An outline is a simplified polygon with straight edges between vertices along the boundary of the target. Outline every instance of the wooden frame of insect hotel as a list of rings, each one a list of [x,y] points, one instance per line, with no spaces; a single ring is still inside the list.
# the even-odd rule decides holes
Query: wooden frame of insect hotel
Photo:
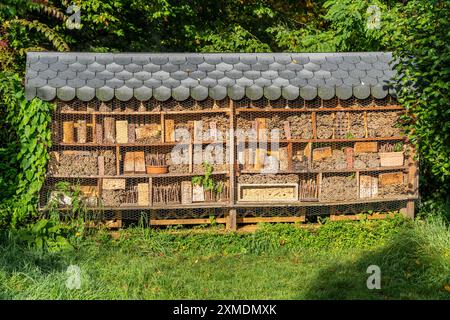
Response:
[[[418,197],[417,164],[412,147],[401,130],[400,115],[406,111],[396,101],[394,91],[387,86],[393,75],[390,53],[326,53],[308,54],[284,53],[240,54],[236,53],[192,54],[188,53],[160,54],[129,53],[125,54],[34,52],[27,55],[26,93],[29,100],[36,97],[57,104],[52,120],[52,143],[46,179],[40,195],[40,209],[70,213],[76,200],[93,216],[103,219],[121,221],[145,218],[150,225],[224,223],[233,230],[237,224],[264,222],[295,222],[316,221],[317,217],[329,216],[333,219],[357,219],[359,213],[375,213],[368,218],[381,218],[392,212],[398,211],[410,217],[414,217],[414,202]]]

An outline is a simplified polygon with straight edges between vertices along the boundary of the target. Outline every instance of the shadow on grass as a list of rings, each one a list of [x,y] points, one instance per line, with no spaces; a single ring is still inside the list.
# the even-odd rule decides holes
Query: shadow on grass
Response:
[[[303,298],[308,299],[450,299],[450,294],[443,289],[450,276],[445,274],[448,270],[448,264],[444,265],[438,251],[434,250],[433,244],[427,243],[426,239],[417,235],[413,229],[404,229],[397,234],[384,246],[355,256],[355,260],[350,260],[334,263],[319,272],[317,276],[312,282]],[[367,268],[371,265],[376,265],[380,267],[381,273],[381,289],[368,289],[366,281],[373,273],[367,273]]]

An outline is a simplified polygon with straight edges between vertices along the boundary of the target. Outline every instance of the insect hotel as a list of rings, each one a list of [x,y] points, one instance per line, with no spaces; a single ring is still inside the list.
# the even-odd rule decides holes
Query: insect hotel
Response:
[[[39,198],[42,210],[72,211],[75,203],[102,218],[120,222],[144,218],[152,225],[224,223],[233,230],[237,224],[264,222],[304,222],[327,216],[332,220],[358,219],[358,213],[372,213],[368,218],[383,218],[388,213],[398,211],[410,217],[414,217],[414,202],[418,195],[418,179],[414,151],[401,130],[401,116],[406,110],[396,102],[394,91],[387,86],[393,75],[390,53],[264,53],[258,54],[222,53],[195,54],[187,53],[154,54],[64,53],[34,52],[27,55],[26,92],[28,99],[38,98],[56,103],[52,124],[52,143],[46,181]]]

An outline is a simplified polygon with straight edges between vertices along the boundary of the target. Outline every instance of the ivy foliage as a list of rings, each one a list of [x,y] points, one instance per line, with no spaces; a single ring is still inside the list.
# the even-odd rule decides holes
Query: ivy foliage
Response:
[[[0,168],[0,187],[2,191],[0,195],[0,227],[8,225],[17,226],[27,221],[32,215],[37,213],[38,194],[44,182],[46,165],[49,158],[48,149],[51,145],[51,115],[54,109],[53,104],[36,99],[27,102],[24,94],[22,81],[18,75],[7,72],[0,72],[0,111],[5,116],[0,118],[1,127]]]
[[[429,194],[438,193],[438,195],[447,197],[448,204],[450,204],[450,101],[449,97],[450,83],[450,48],[449,41],[450,19],[450,1],[431,0],[427,1],[412,0],[404,8],[404,19],[399,20],[398,28],[404,36],[397,38],[395,54],[399,62],[396,66],[398,77],[398,83],[397,88],[400,101],[407,109],[409,114],[405,119],[407,123],[406,129],[411,139],[416,145],[420,155],[422,173],[421,176]]]

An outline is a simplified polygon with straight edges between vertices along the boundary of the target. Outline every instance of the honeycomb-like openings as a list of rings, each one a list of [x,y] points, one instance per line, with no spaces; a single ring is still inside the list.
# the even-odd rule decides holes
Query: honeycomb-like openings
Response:
[[[67,216],[82,212],[95,219],[122,219],[137,220],[146,215],[152,219],[224,218],[229,209],[238,208],[238,216],[261,217],[311,217],[366,212],[400,210],[407,200],[417,196],[417,182],[410,173],[412,166],[407,142],[400,128],[400,116],[404,111],[392,96],[384,99],[338,99],[288,100],[283,98],[273,101],[263,99],[252,101],[246,98],[238,101],[207,99],[203,101],[186,100],[179,102],[172,99],[162,102],[152,99],[143,103],[137,100],[125,102],[115,100],[104,102],[97,100],[86,102],[75,100],[70,102],[56,101],[57,107],[52,119],[52,144],[45,183],[41,191],[40,206],[42,210],[57,210]],[[235,137],[230,138],[230,129],[234,129]]]

